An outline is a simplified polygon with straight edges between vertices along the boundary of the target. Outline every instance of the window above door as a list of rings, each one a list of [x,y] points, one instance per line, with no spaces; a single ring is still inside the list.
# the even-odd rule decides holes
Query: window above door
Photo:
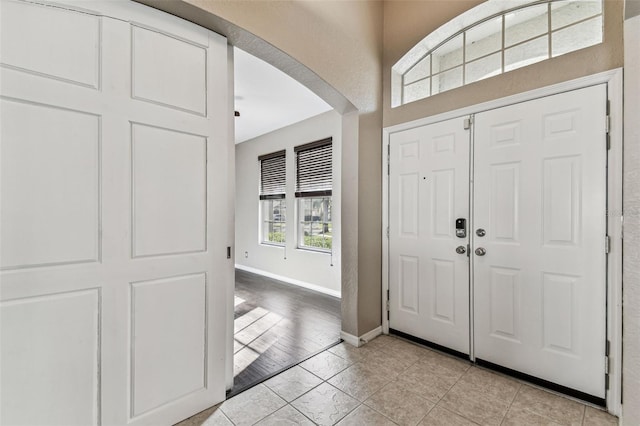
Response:
[[[392,107],[396,107],[474,82],[603,42],[603,0],[554,0],[532,1],[515,0],[511,1],[489,0],[448,22],[428,35],[401,58],[392,68]]]

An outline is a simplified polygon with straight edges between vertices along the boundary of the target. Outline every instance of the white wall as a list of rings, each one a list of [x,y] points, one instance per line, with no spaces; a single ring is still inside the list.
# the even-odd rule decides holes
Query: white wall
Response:
[[[339,297],[341,289],[340,263],[341,231],[340,221],[341,215],[341,160],[342,118],[336,111],[330,111],[303,121],[236,145],[236,233],[235,256],[237,268],[259,273],[292,283],[301,285]],[[297,249],[297,225],[295,221],[295,159],[293,147],[329,137],[333,137],[333,189],[332,196],[333,254]],[[260,168],[258,156],[276,151],[286,149],[287,206],[286,243],[284,247],[260,244],[259,190]]]

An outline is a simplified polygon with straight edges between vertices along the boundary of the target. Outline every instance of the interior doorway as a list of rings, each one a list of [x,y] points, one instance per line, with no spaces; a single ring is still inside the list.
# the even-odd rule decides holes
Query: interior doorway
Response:
[[[300,362],[340,340],[341,183],[342,116],[300,83],[267,63],[234,47],[236,196],[235,263],[237,270],[236,275],[234,345],[234,379],[231,393],[236,393],[268,378],[275,373]]]

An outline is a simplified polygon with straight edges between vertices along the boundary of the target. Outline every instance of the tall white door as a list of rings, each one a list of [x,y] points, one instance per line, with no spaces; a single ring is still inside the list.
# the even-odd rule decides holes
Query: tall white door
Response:
[[[66,1],[42,5],[31,2],[1,0],[0,6],[1,56],[0,118],[1,122],[0,298],[1,334],[0,424],[15,425],[172,424],[225,398],[225,361],[226,287],[232,285],[233,263],[226,258],[227,232],[233,208],[227,204],[227,152],[234,147],[226,135],[231,114],[227,106],[227,40],[204,29],[133,2]]]
[[[390,142],[390,189],[389,218],[390,270],[389,274],[390,328],[406,333],[465,354],[469,353],[469,273],[467,251],[468,237],[456,237],[456,219],[469,219],[469,131],[464,129],[463,117],[447,121],[392,134]]]
[[[606,229],[606,84],[484,112],[475,116],[474,197],[473,273],[474,279],[474,337],[476,358],[487,361],[599,397],[605,395]]]

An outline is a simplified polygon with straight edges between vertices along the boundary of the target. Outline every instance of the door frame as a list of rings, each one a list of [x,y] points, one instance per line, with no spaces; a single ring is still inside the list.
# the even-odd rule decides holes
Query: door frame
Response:
[[[607,98],[610,104],[609,117],[610,115],[609,132],[611,147],[608,152],[607,201],[608,208],[607,229],[610,240],[610,249],[607,259],[607,309],[606,326],[607,338],[610,343],[609,358],[609,388],[606,393],[607,411],[617,416],[621,416],[622,376],[622,224],[623,193],[622,189],[623,177],[623,74],[622,67],[612,70],[486,102],[384,128],[382,134],[382,166],[383,172],[382,203],[382,329],[384,334],[389,334],[389,321],[387,315],[387,296],[389,288],[389,241],[388,237],[389,217],[389,147],[391,134],[402,131],[459,117],[461,121],[473,114],[531,100],[600,84],[607,83]],[[471,357],[473,360],[473,347],[471,347]],[[473,317],[470,311],[470,322]]]

